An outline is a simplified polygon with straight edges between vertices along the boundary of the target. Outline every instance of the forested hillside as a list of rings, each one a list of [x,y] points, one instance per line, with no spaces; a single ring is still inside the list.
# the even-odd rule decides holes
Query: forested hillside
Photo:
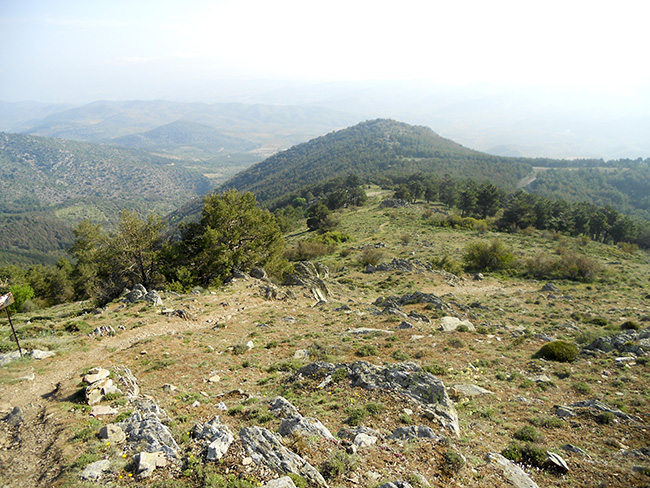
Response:
[[[513,189],[521,178],[533,170],[525,159],[497,157],[469,149],[439,136],[427,127],[410,125],[390,120],[377,119],[322,136],[277,154],[239,174],[223,186],[253,192],[261,202],[272,200],[301,187],[351,173],[355,174],[364,180],[375,179],[388,175],[405,175],[421,172],[444,174],[459,178],[471,178],[481,181],[487,180],[508,189]]]
[[[72,229],[82,219],[108,224],[115,222],[120,209],[133,209],[144,215],[154,212],[164,215],[191,199],[207,192],[210,188],[208,180],[196,172],[170,165],[168,160],[131,150],[71,141],[16,134],[0,133],[0,246],[3,250],[2,261],[19,262],[49,261],[48,254],[60,255],[71,243]],[[14,253],[17,259],[9,258]]]
[[[606,167],[598,167],[563,169],[553,169],[546,171],[539,171],[535,180],[527,188],[534,193],[555,199],[560,198],[573,202],[584,201],[593,203],[600,206],[608,205],[621,212],[650,221],[650,160],[627,161],[609,161]]]

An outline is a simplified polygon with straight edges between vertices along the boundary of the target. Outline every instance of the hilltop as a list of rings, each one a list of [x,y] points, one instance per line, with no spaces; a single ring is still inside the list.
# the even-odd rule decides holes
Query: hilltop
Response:
[[[316,138],[276,154],[240,173],[223,185],[223,187],[253,192],[261,203],[272,200],[304,186],[352,173],[365,180],[377,179],[387,175],[407,175],[419,172],[445,174],[459,178],[469,178],[479,181],[487,180],[507,189],[513,189],[521,178],[532,171],[532,167],[526,160],[493,156],[466,148],[450,140],[440,137],[429,128],[385,119],[375,119]]]
[[[406,486],[511,487],[506,471],[485,456],[498,452],[516,461],[530,479],[527,486],[564,487],[603,485],[611,487],[648,486],[649,359],[650,254],[606,244],[539,231],[502,234],[487,230],[457,229],[431,224],[447,210],[437,203],[384,208],[380,204],[391,193],[372,188],[367,206],[340,211],[339,244],[302,228],[286,237],[289,249],[330,241],[326,252],[309,256],[314,265],[296,263],[293,278],[268,277],[260,270],[239,274],[223,288],[195,289],[189,294],[160,290],[139,302],[136,290],[98,310],[80,302],[13,316],[24,350],[53,350],[54,358],[16,360],[0,367],[0,404],[8,416],[0,424],[0,475],[20,488],[38,486],[218,486],[248,488],[262,485],[289,471],[296,486],[317,486],[321,478],[328,487],[376,487],[389,482]],[[468,245],[498,240],[522,266],[574,255],[589,259],[595,272],[591,279],[538,281],[513,268],[479,274],[463,267]],[[152,449],[167,453],[146,477],[135,430],[150,428],[158,429]],[[84,390],[99,380],[86,374],[94,367],[106,368],[107,379],[121,390],[105,393],[100,401],[89,406]],[[578,350],[577,358],[568,362],[533,357],[542,347],[563,339]],[[301,455],[299,464],[273,464],[272,458],[251,450],[251,434],[258,433],[276,453]],[[131,430],[128,439],[100,438],[100,430],[114,423]],[[80,481],[86,467],[102,461],[98,482]],[[13,349],[8,326],[0,328],[2,350]],[[229,432],[233,440],[217,462],[205,458],[227,442]],[[546,460],[561,458],[569,469]]]

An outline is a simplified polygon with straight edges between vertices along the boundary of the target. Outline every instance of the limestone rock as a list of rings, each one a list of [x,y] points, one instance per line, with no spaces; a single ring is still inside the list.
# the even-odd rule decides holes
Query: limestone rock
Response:
[[[413,488],[412,485],[405,481],[395,481],[393,482],[388,482],[381,485],[377,488]]]
[[[476,385],[468,384],[457,384],[453,386],[453,392],[457,395],[472,396],[491,395],[495,393]]]
[[[547,451],[547,459],[546,464],[556,470],[565,473],[569,471],[569,467],[562,457],[555,453]]]
[[[315,434],[330,440],[336,440],[330,432],[320,421],[314,418],[302,417],[299,413],[289,418],[283,419],[283,420],[279,428],[279,434],[282,436],[287,436],[299,432],[305,432],[311,434]]]
[[[284,284],[292,286],[303,286],[309,289],[313,297],[320,302],[326,302],[330,295],[330,291],[324,281],[329,274],[326,267],[322,266],[315,266],[311,261],[303,261],[295,264],[293,273],[286,278]]]
[[[167,465],[164,453],[160,451],[154,452],[149,452],[143,451],[134,456],[134,462],[136,467],[135,471],[138,478],[145,478],[151,476],[157,467],[163,467]]]
[[[500,454],[494,453],[489,453],[485,456],[487,461],[499,465],[502,469],[505,476],[516,488],[538,488],[538,485],[518,466]]]
[[[263,279],[267,278],[267,274],[265,270],[261,268],[257,267],[253,267],[250,271],[250,276],[257,279]]]
[[[550,283],[547,283],[543,286],[541,291],[544,292],[560,293],[561,291],[555,284],[548,282]]]
[[[162,423],[160,418],[153,411],[149,411],[138,409],[127,419],[117,424],[125,432],[128,442],[137,446],[141,446],[142,450],[150,453],[154,452],[161,451],[172,461],[178,458],[179,447],[173,438],[168,428]]]
[[[441,330],[448,332],[455,331],[459,326],[463,325],[467,327],[469,331],[474,331],[475,329],[474,325],[470,321],[466,320],[461,320],[456,317],[447,316],[441,318]]]
[[[55,355],[55,351],[46,351],[35,349],[29,352],[30,356],[34,359],[40,360],[45,359],[51,357]]]
[[[222,424],[218,416],[215,416],[211,421],[205,424],[198,423],[194,428],[194,436],[198,439],[203,440],[206,447],[206,460],[211,461],[219,460],[223,457],[234,440],[234,436],[226,425]]]
[[[278,437],[274,434],[266,429],[259,427],[243,427],[239,434],[244,448],[248,455],[251,456],[256,463],[262,463],[274,470],[283,474],[294,473],[299,475],[306,479],[310,485],[314,485],[324,487],[328,486],[321,474],[303,458],[284,447]]]
[[[269,481],[260,488],[296,488],[296,487],[291,478],[287,476],[279,478]]]
[[[99,434],[99,438],[107,442],[110,442],[114,444],[119,444],[123,443],[126,439],[126,435],[122,429],[122,428],[114,424],[108,424],[100,429]]]
[[[19,425],[23,422],[23,418],[22,411],[19,406],[15,406],[10,413],[6,415],[3,419],[9,425],[13,427],[17,427]]]
[[[420,438],[426,438],[438,441],[444,439],[444,437],[438,435],[428,426],[421,425],[417,426],[401,427],[396,429],[388,438],[394,440],[408,440]]]
[[[86,400],[89,405],[93,405],[99,403],[103,399],[105,395],[112,393],[120,393],[120,390],[113,384],[113,380],[109,378],[105,378],[91,384],[86,388],[85,393]]]
[[[93,407],[90,413],[91,416],[96,417],[107,415],[114,415],[118,413],[117,409],[114,408],[108,405],[98,405],[94,407]]]
[[[376,436],[370,435],[363,433],[358,433],[353,440],[353,444],[359,448],[369,447],[377,443],[378,439]]]
[[[96,367],[91,369],[83,378],[83,380],[86,384],[91,385],[96,382],[103,379],[108,378],[110,374],[110,371],[103,368]]]
[[[413,363],[398,363],[384,367],[376,366],[364,361],[359,361],[348,366],[348,376],[352,381],[352,386],[358,386],[368,389],[378,388],[397,391],[406,395],[424,406],[426,414],[440,422],[444,427],[456,436],[459,435],[458,415],[442,381],[431,374],[424,371],[417,365]]]
[[[611,407],[598,400],[593,399],[591,400],[575,402],[569,406],[571,407],[576,408],[585,408],[592,409],[604,412],[610,413],[623,420],[631,420],[634,418],[627,414],[616,408]]]
[[[104,473],[110,471],[110,460],[100,460],[90,464],[83,469],[79,475],[80,478],[85,481],[96,481],[100,480]]]
[[[278,396],[273,399],[269,402],[270,406],[269,408],[270,412],[275,414],[277,417],[284,416],[288,417],[296,415],[300,415],[296,407],[294,406],[287,400],[283,396]]]

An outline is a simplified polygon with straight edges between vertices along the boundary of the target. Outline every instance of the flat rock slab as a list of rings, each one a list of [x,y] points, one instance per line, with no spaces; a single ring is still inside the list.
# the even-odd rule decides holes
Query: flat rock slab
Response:
[[[239,434],[244,448],[250,457],[257,463],[264,464],[270,468],[282,474],[294,473],[300,475],[308,481],[309,486],[319,486],[327,488],[328,486],[321,474],[316,469],[300,456],[283,446],[278,436],[266,429],[259,427],[243,427]]]
[[[88,481],[98,481],[104,474],[110,470],[110,460],[99,460],[85,467],[78,476],[83,480]]]
[[[293,482],[291,478],[287,476],[285,476],[268,482],[260,488],[296,488],[296,486]]]
[[[453,385],[453,389],[457,394],[467,396],[473,396],[490,395],[494,394],[494,393],[486,389],[476,385],[468,384],[457,384]]]
[[[346,330],[346,333],[354,335],[358,335],[375,334],[373,333],[382,334],[394,334],[394,331],[385,330],[381,329],[369,328],[355,328]]]
[[[110,371],[102,368],[93,368],[83,377],[83,381],[87,384],[90,385],[99,381],[105,378],[108,378],[110,374]]]
[[[93,407],[90,413],[91,416],[95,417],[107,415],[114,415],[118,413],[117,409],[114,408],[108,405],[98,405]]]
[[[518,466],[500,454],[494,453],[489,453],[485,456],[487,461],[498,465],[501,467],[506,478],[517,488],[539,488],[537,484]]]

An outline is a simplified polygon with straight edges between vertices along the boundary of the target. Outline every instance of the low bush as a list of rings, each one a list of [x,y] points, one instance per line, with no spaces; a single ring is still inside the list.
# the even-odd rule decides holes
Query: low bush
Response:
[[[514,256],[508,247],[501,240],[495,240],[487,242],[473,242],[467,245],[463,256],[463,260],[467,269],[473,271],[493,271],[505,269],[511,267],[514,261]]]
[[[579,352],[578,348],[575,344],[561,340],[557,340],[545,344],[538,352],[533,355],[533,359],[542,359],[560,362],[572,362],[576,360]]]

